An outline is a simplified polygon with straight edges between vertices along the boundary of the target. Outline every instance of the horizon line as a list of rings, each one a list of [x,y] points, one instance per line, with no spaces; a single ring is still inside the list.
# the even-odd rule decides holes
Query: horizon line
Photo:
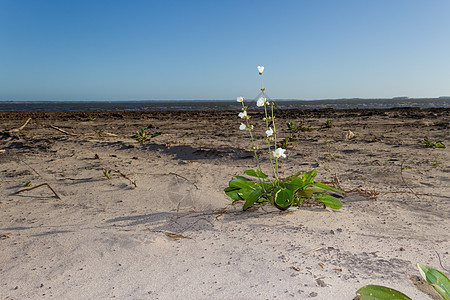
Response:
[[[126,100],[102,100],[97,99],[93,100],[0,100],[0,102],[185,102],[209,102],[213,101],[226,102],[234,102],[237,100],[227,99],[165,99],[144,99],[138,100],[134,99]],[[329,98],[307,99],[293,99],[289,98],[283,99],[270,99],[276,101],[300,101],[304,102],[313,101],[329,101],[352,100],[414,100],[420,100],[435,99],[450,100],[450,96],[420,97],[413,97],[402,96],[398,97],[362,97],[340,98]]]

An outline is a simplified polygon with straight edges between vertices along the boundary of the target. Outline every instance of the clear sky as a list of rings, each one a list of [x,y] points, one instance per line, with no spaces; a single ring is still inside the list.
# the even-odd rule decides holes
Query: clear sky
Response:
[[[234,99],[241,95],[249,99],[256,97],[261,87],[256,66],[265,65],[264,80],[269,96],[273,99],[369,98],[406,96],[411,97],[427,97],[450,96],[450,0],[285,0],[192,1],[86,0],[0,0],[0,100],[119,100]]]

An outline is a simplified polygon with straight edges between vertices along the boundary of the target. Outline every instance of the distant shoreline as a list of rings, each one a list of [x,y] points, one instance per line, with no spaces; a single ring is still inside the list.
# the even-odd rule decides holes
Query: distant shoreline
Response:
[[[73,112],[77,111],[84,112],[119,111],[214,111],[239,110],[242,108],[233,100],[145,100],[140,101],[0,101],[0,112],[51,112],[68,111]],[[353,99],[307,100],[274,100],[276,109],[359,109],[398,108],[410,107],[421,108],[446,108],[450,107],[450,97],[441,97],[439,98],[406,98],[384,99],[361,99],[357,98]],[[250,107],[256,107],[256,100],[252,99],[247,99],[246,105]]]

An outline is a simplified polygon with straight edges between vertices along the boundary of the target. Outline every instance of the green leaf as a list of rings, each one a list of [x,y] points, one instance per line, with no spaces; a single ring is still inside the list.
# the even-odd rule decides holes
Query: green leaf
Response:
[[[323,190],[316,187],[308,187],[308,188],[300,190],[297,190],[297,194],[299,194],[301,196],[309,199],[313,197],[313,194],[319,192],[323,192]]]
[[[237,191],[238,195],[244,200],[246,200],[254,190],[249,188],[245,188],[247,189],[241,189]]]
[[[263,192],[262,190],[258,189],[256,190],[254,190],[246,199],[246,201],[243,207],[244,212],[246,210],[258,200],[261,196]]]
[[[382,286],[376,285],[368,285],[359,289],[356,293],[360,298],[362,300],[412,300],[408,296],[394,289]]]
[[[249,176],[251,176],[265,179],[268,178],[268,175],[267,175],[261,171],[259,170],[246,170],[244,173]]]
[[[420,273],[423,278],[441,295],[444,300],[450,300],[450,281],[444,274],[437,270],[418,263],[417,265]]]
[[[242,200],[238,193],[238,190],[232,190],[230,191],[225,191],[226,195],[228,195],[231,199],[235,201]]]
[[[334,192],[345,194],[345,192],[341,190],[331,187],[325,184],[319,182],[315,182],[314,184],[313,182],[313,185],[322,189]]]
[[[313,184],[315,178],[317,174],[317,171],[314,169],[304,174],[303,175],[303,180],[305,184]]]
[[[274,192],[274,202],[279,209],[287,208],[292,204],[293,200],[293,192],[290,190],[286,188],[276,188]]]
[[[255,183],[251,181],[246,181],[239,179],[234,179],[229,182],[229,186],[243,189],[250,189],[255,190],[259,188],[258,184]]]
[[[298,177],[293,177],[290,181],[289,183],[292,185],[297,187],[298,188],[303,188],[305,186],[305,182],[301,179]]]
[[[264,197],[264,191],[261,196],[257,201],[257,203],[271,202],[270,201],[268,198]]]
[[[299,189],[298,186],[288,183],[284,185],[284,187],[290,190],[294,193]]]
[[[241,176],[235,176],[231,179],[237,179],[245,181],[251,181],[251,180],[245,177]]]
[[[338,209],[342,207],[342,204],[339,199],[329,195],[320,194],[318,195],[314,195],[313,198],[319,201],[333,209]]]
[[[284,181],[289,182],[293,179],[295,178],[299,178],[297,177],[304,173],[305,172],[301,171],[291,176],[287,177],[286,177]]]
[[[272,189],[273,189],[273,187],[272,183],[267,183],[261,182],[263,183],[259,183],[259,186],[267,191],[268,191]]]
[[[228,187],[224,189],[224,192],[235,191],[235,190],[239,190],[241,188],[233,187]]]

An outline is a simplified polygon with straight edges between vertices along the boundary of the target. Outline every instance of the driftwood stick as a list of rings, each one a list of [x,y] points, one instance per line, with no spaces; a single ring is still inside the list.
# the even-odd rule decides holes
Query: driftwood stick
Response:
[[[16,194],[22,193],[23,192],[32,190],[42,186],[47,186],[54,194],[59,200],[63,200],[61,198],[55,191],[48,183],[44,183],[33,187],[20,190],[15,193]]]
[[[28,124],[31,119],[31,117],[29,117],[25,123],[19,128],[18,127],[18,131],[20,131]]]
[[[21,127],[14,129],[13,129],[6,131],[6,132],[10,134],[11,133],[16,133],[20,131],[28,124],[31,119],[31,117],[29,117],[26,121]]]
[[[71,133],[64,130],[55,126],[50,124],[49,126],[52,128],[53,128],[65,134],[73,136],[82,136],[79,134]]]

